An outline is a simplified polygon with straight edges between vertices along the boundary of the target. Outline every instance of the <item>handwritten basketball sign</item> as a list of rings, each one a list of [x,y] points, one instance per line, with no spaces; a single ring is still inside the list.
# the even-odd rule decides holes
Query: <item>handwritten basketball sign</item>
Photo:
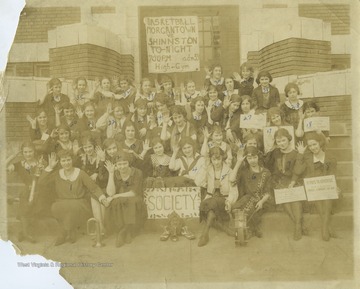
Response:
[[[329,117],[310,117],[312,118],[308,118],[304,119],[304,132],[317,131],[317,130],[324,131],[329,131],[330,129],[330,121]]]
[[[307,200],[307,198],[305,192],[304,186],[301,186],[297,187],[281,189],[274,189],[275,199],[276,204],[288,203],[291,202]]]
[[[181,217],[188,218],[194,217],[199,217],[199,208],[201,200],[200,187],[176,187],[174,188],[147,188],[144,193],[144,198],[147,206],[148,216],[149,219],[163,219],[168,217],[168,215],[174,211],[178,213]]]
[[[330,175],[326,176],[310,178],[305,178],[304,181],[307,197],[308,201],[312,201],[332,199],[338,199],[337,185],[336,183],[335,176],[333,175]]]
[[[254,114],[242,115],[244,114],[240,115],[240,128],[255,129],[263,129],[266,125],[266,114],[252,115]]]
[[[295,149],[294,133],[294,128],[291,126],[281,126],[279,127],[266,127],[263,129],[264,149],[265,153],[269,152],[273,147],[275,143],[275,141],[274,136],[276,131],[280,128],[285,128],[289,133],[292,136],[292,140],[290,142],[291,147],[294,149]]]
[[[148,17],[144,18],[146,34],[148,61],[148,68],[150,73],[159,73],[200,71],[199,50],[198,16],[172,16],[170,17]]]

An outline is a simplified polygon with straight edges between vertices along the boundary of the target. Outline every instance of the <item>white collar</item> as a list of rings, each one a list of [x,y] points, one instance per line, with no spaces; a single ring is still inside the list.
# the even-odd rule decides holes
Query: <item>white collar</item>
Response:
[[[211,85],[212,84],[216,86],[217,85],[222,85],[224,82],[224,77],[222,77],[218,80],[214,79],[215,78],[210,78]]]
[[[67,181],[71,181],[71,182],[75,181],[78,177],[80,173],[80,169],[78,168],[74,168],[74,169],[73,173],[69,176],[65,176],[64,169],[60,169],[59,172],[60,177],[64,180]]]
[[[285,105],[291,109],[299,110],[303,105],[303,101],[300,99],[299,99],[296,105],[291,104],[289,100],[287,100],[285,101]]]
[[[325,154],[322,154],[324,155],[320,158],[319,158],[314,155],[313,156],[313,163],[320,162],[323,164],[325,163]]]

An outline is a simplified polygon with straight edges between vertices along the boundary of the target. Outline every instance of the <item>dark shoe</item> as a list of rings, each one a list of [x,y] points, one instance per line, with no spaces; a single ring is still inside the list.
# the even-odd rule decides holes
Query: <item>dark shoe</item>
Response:
[[[130,244],[132,241],[132,236],[130,231],[128,231],[125,236],[125,242],[126,244]]]
[[[165,226],[164,231],[160,237],[160,240],[163,241],[167,241],[169,239],[170,235],[170,233],[166,227]]]
[[[170,238],[171,240],[175,242],[178,241],[178,236],[176,235],[172,235]]]
[[[300,225],[296,225],[295,228],[294,232],[293,239],[297,241],[301,239],[302,237],[302,229]]]
[[[68,239],[71,244],[75,243],[76,241],[76,232],[74,230],[70,230],[68,234]]]
[[[64,235],[62,234],[60,235],[59,235],[55,241],[55,244],[53,245],[58,246],[64,244],[66,240]]]
[[[117,235],[115,245],[116,247],[120,247],[124,245],[124,231],[120,231]]]
[[[202,247],[206,245],[209,241],[209,236],[208,234],[205,234],[201,235],[201,236],[198,243],[198,247]]]
[[[256,237],[261,238],[262,238],[263,235],[259,227],[258,227],[254,229],[254,232],[253,232]]]
[[[196,238],[194,234],[193,233],[189,231],[187,226],[183,226],[181,230],[181,235],[190,240],[192,240]]]

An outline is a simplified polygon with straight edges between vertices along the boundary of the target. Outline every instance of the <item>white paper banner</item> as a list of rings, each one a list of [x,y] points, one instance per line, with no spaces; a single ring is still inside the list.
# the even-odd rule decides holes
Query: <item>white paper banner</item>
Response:
[[[288,203],[291,202],[307,200],[307,198],[305,192],[304,186],[301,186],[297,187],[281,189],[274,189],[275,199],[276,204]]]
[[[266,125],[266,114],[252,115],[254,114],[242,115],[244,114],[240,115],[240,128],[255,129],[263,129]]]
[[[275,142],[274,136],[276,131],[280,128],[285,128],[289,133],[292,137],[290,144],[293,149],[295,149],[294,132],[294,128],[291,126],[282,126],[278,127],[274,126],[276,127],[266,127],[263,129],[264,149],[265,153],[269,152],[272,148],[274,146]]]
[[[310,178],[305,178],[304,181],[307,197],[308,201],[312,201],[332,199],[338,199],[337,186],[336,182],[335,177],[334,175],[330,175],[326,176]]]
[[[144,18],[146,33],[147,44],[148,64],[149,73],[159,73],[200,71],[199,50],[198,16],[170,16],[168,17],[148,17]]]
[[[310,117],[312,118],[308,118],[304,119],[304,132],[315,131],[319,130],[322,131],[329,131],[330,129],[330,121],[329,117]]]
[[[201,200],[200,187],[177,187],[175,188],[147,188],[144,193],[144,198],[147,205],[148,217],[150,219],[163,219],[168,217],[168,215],[174,211],[178,213],[183,218],[199,217],[199,208]]]

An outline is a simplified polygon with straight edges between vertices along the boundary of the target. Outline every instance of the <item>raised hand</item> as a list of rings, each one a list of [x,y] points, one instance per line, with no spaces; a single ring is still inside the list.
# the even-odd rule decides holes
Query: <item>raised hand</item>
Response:
[[[229,129],[227,130],[226,131],[226,137],[228,141],[233,142],[235,141],[233,140],[235,140],[231,130]]]
[[[111,77],[111,82],[112,86],[117,87],[119,86],[119,77],[115,75]]]
[[[98,146],[95,149],[95,151],[98,157],[101,161],[105,161],[105,156],[106,156],[105,152],[106,151],[100,148],[102,147]]]
[[[304,120],[305,116],[305,115],[302,109],[299,109],[298,111],[299,119]]]
[[[150,146],[150,142],[147,138],[143,143],[143,150],[148,151],[153,147]]]
[[[240,82],[241,82],[241,77],[239,73],[235,72],[234,71],[233,76],[235,81]]]
[[[154,82],[155,83],[155,87],[157,92],[160,92],[161,91],[161,87],[162,87],[158,82],[156,78]]]
[[[55,105],[54,108],[56,114],[59,115],[61,114],[62,110],[61,106],[59,105]]]
[[[200,94],[200,96],[205,97],[208,93],[206,88],[202,88],[204,89],[201,89]]]
[[[101,83],[100,84],[100,79],[99,78],[95,78],[94,86],[95,90],[99,90],[97,89],[99,88]]]
[[[210,138],[211,134],[208,130],[208,129],[209,128],[205,127],[201,130],[203,131],[204,139],[208,139],[207,140]]]
[[[305,147],[303,141],[299,141],[296,146],[297,151],[301,154],[304,154],[305,151],[307,147],[306,145]]]
[[[206,75],[206,76],[211,77],[212,73],[213,72],[209,69],[210,68],[206,66],[205,68],[204,66],[204,68]]]
[[[225,98],[223,104],[223,106],[225,109],[229,107],[231,104],[230,98]]]
[[[84,114],[83,110],[79,107],[77,107],[75,112],[76,112],[77,115],[80,120],[82,118]]]
[[[26,118],[29,122],[32,128],[32,129],[36,129],[36,122],[37,124],[36,118],[34,119],[32,118],[28,115],[27,114]]]
[[[146,135],[147,131],[147,129],[145,128],[143,128],[139,130],[139,133],[140,137],[144,137]]]
[[[111,161],[107,160],[105,161],[105,165],[104,165],[107,170],[109,173],[109,174],[113,174],[115,170],[115,166]]]
[[[225,211],[229,213],[231,212],[231,203],[227,200],[225,200]]]
[[[130,113],[134,113],[136,109],[135,108],[134,104],[132,103],[131,102],[128,106],[129,111]]]
[[[55,138],[58,137],[58,129],[56,128],[55,130],[54,128],[51,132],[50,136],[51,138]]]
[[[52,169],[54,169],[58,162],[56,155],[55,151],[54,153],[53,151],[52,153],[48,155],[48,166]]]
[[[78,141],[76,140],[73,141],[73,147],[72,145],[73,150],[73,154],[76,156],[81,148],[79,145]]]
[[[240,148],[239,148],[237,152],[237,162],[243,162],[243,160],[247,157],[245,156],[244,155],[244,147]]]

